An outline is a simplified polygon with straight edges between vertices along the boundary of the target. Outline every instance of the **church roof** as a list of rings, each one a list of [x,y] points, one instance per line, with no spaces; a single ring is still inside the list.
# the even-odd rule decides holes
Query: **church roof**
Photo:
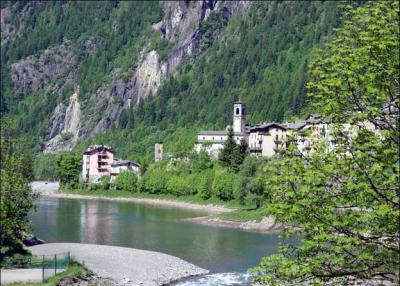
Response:
[[[297,121],[299,122],[292,123],[290,122],[284,123],[281,125],[285,126],[286,129],[300,129],[304,127],[307,123],[306,121]]]
[[[225,130],[223,131],[200,131],[199,130],[198,135],[227,135],[228,133],[229,132]]]
[[[227,136],[229,132],[226,130],[222,131],[200,131],[199,130],[198,135],[206,135],[223,136]],[[233,135],[236,136],[242,136],[246,135],[246,132],[234,132]]]
[[[275,122],[268,122],[266,123],[258,124],[254,126],[250,127],[250,132],[254,131],[270,129],[271,128],[277,128],[285,130],[287,129],[284,125],[284,124],[277,123]]]

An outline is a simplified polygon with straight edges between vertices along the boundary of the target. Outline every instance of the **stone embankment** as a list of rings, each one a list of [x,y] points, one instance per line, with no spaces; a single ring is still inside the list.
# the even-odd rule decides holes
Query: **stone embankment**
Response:
[[[49,243],[30,247],[29,250],[35,255],[39,255],[70,252],[72,258],[77,261],[83,264],[89,269],[94,272],[96,276],[108,279],[112,281],[112,285],[141,285],[146,286],[163,285],[185,278],[193,276],[207,274],[209,271],[196,266],[177,257],[161,253],[130,248],[111,246],[90,244],[68,243]]]

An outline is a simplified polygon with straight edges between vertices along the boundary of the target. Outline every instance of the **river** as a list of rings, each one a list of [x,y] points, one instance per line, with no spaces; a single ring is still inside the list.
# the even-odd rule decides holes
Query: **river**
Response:
[[[35,235],[48,242],[78,242],[121,246],[162,252],[179,257],[187,261],[211,271],[211,275],[182,282],[176,285],[243,285],[249,276],[243,274],[248,268],[256,266],[262,257],[276,252],[278,244],[281,240],[277,234],[265,234],[226,228],[221,228],[196,224],[184,221],[182,219],[205,215],[205,212],[125,202],[120,202],[101,200],[81,200],[50,198],[42,197],[37,202],[37,211],[31,214],[32,224]],[[240,280],[242,284],[236,284]],[[202,281],[198,279],[207,279]]]

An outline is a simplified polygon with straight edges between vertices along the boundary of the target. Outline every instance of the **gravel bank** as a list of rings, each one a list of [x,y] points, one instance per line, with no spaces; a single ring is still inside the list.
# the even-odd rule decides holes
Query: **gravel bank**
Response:
[[[142,198],[122,197],[117,197],[95,196],[87,195],[71,194],[56,192],[45,192],[37,191],[43,196],[59,198],[77,199],[96,200],[100,199],[103,200],[116,201],[129,202],[159,206],[164,206],[180,208],[196,210],[204,211],[211,214],[216,214],[220,213],[233,211],[234,209],[222,206],[212,205],[202,205],[193,203],[176,201],[171,200],[157,199]]]
[[[275,233],[282,232],[285,228],[284,224],[277,223],[273,217],[264,217],[260,222],[254,221],[246,221],[244,222],[223,220],[209,216],[199,217],[184,219],[187,221],[200,224],[213,226],[218,227],[223,227],[240,229],[253,232],[270,233]]]
[[[50,243],[34,246],[29,248],[33,254],[38,255],[60,253],[69,251],[75,260],[82,263],[100,277],[112,279],[116,285],[141,285],[145,286],[162,285],[184,278],[197,275],[207,274],[209,271],[198,267],[179,258],[169,255],[161,253],[121,247],[90,244],[68,243]]]

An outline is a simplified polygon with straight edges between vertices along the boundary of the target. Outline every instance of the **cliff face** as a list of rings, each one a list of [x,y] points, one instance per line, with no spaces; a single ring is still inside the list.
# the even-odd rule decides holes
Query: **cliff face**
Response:
[[[248,1],[239,2],[223,1],[199,1],[191,4],[185,1],[166,1],[160,3],[163,13],[162,21],[151,25],[162,39],[168,41],[170,48],[166,56],[161,58],[157,50],[153,49],[148,41],[144,42],[137,60],[128,71],[129,77],[125,80],[121,80],[118,76],[118,70],[115,75],[110,74],[111,81],[102,85],[96,91],[91,93],[81,100],[77,91],[77,72],[80,66],[79,55],[82,51],[76,50],[72,44],[67,41],[57,46],[50,47],[39,53],[21,59],[11,65],[11,76],[14,90],[26,94],[37,91],[42,87],[45,91],[46,96],[50,97],[55,93],[63,93],[66,88],[72,86],[75,91],[67,101],[60,102],[55,108],[49,119],[46,133],[43,139],[44,151],[55,151],[72,148],[78,139],[88,137],[105,130],[117,122],[123,109],[137,105],[140,100],[154,96],[160,86],[179,66],[185,57],[189,58],[196,52],[202,40],[200,27],[212,13],[225,9],[230,16],[240,13],[245,13],[252,3]],[[2,44],[11,40],[19,30],[9,23],[9,9],[5,8],[0,12],[6,17],[2,17]],[[86,54],[96,54],[99,43],[94,40],[85,41]],[[19,18],[23,18],[28,10],[33,8],[28,5],[19,13]],[[72,137],[67,140],[61,140],[61,134],[66,132],[71,133]]]
[[[230,105],[234,98],[241,97],[252,112],[250,121],[281,120],[283,115],[298,115],[304,103],[307,63],[314,47],[328,39],[337,21],[337,5],[331,1],[306,3],[292,1],[273,2],[253,1],[215,1],[211,0],[191,1],[114,1],[49,2],[44,1],[16,2],[1,2],[1,49],[2,67],[1,104],[0,112],[15,119],[19,134],[27,136],[35,147],[47,152],[73,148],[80,141],[99,136],[106,131],[107,141],[117,132],[124,132],[131,142],[138,142],[134,152],[143,152],[143,146],[150,146],[155,140],[169,136],[175,141],[179,136],[188,150],[189,134],[194,134],[196,128],[220,128],[230,122]],[[180,128],[186,131],[182,134],[172,134]]]

